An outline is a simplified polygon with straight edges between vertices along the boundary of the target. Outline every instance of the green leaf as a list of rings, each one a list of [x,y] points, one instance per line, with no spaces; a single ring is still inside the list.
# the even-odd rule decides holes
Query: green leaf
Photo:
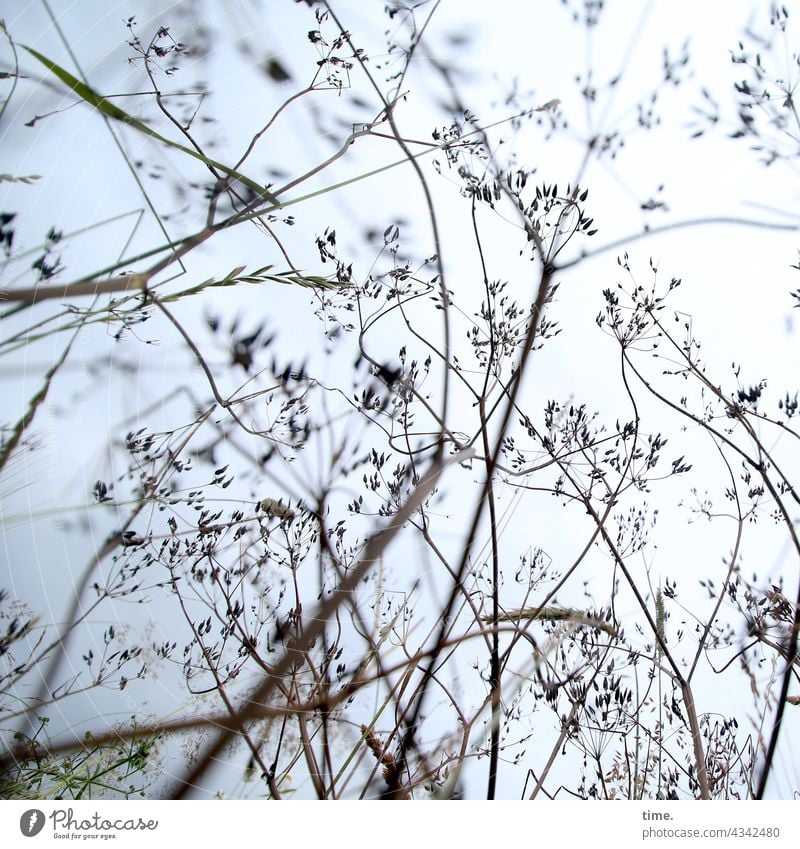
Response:
[[[84,101],[95,108],[108,118],[119,121],[166,145],[177,149],[201,161],[209,167],[216,169],[238,180],[269,202],[278,205],[278,199],[261,185],[235,170],[188,147],[166,138],[95,91],[62,67],[34,49],[25,45],[19,45],[46,67]]]
[[[14,176],[6,173],[0,173],[0,182],[19,182],[30,185],[37,180],[41,179],[41,175]]]
[[[46,67],[82,99],[97,109],[109,118],[121,121],[144,133],[167,143],[172,144],[138,120],[121,109],[87,85],[75,77],[69,72],[34,49],[24,45],[20,45]]]

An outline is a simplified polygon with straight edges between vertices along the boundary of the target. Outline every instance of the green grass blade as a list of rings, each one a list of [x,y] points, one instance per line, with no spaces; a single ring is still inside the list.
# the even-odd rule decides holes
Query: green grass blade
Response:
[[[121,121],[150,136],[169,144],[170,142],[138,120],[96,92],[90,87],[75,77],[71,73],[36,50],[25,45],[20,45],[72,90],[83,100],[97,109],[108,118]]]
[[[263,186],[237,171],[192,149],[163,136],[98,93],[62,67],[34,49],[25,45],[20,45],[74,92],[79,97],[110,119],[119,121],[166,145],[177,149],[201,161],[209,167],[214,168],[240,181],[258,195],[277,205],[279,201]]]

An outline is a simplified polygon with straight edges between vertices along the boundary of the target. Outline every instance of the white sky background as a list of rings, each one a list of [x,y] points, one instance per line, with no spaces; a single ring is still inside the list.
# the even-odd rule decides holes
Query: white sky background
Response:
[[[590,188],[588,207],[600,232],[582,246],[589,249],[661,224],[706,216],[729,216],[792,223],[800,188],[795,166],[779,163],[766,170],[744,143],[724,139],[735,116],[732,82],[745,74],[729,57],[746,23],[765,31],[767,3],[731,2],[609,3],[590,40],[558,2],[451,3],[444,0],[426,34],[438,56],[473,72],[460,94],[481,120],[493,120],[512,111],[497,105],[512,81],[541,104],[558,97],[572,133],[547,142],[541,130],[526,129],[516,145],[521,166],[538,168],[534,181],[568,183],[576,173],[587,123],[628,130],[636,125],[635,103],[659,80],[663,45],[676,55],[688,37],[693,77],[658,99],[665,125],[655,133],[633,132],[616,162],[594,163],[582,183]],[[65,612],[70,586],[113,525],[113,517],[85,509],[96,479],[108,480],[109,432],[117,439],[138,426],[169,427],[187,419],[188,402],[173,391],[183,383],[205,398],[209,391],[180,339],[158,315],[117,344],[102,325],[80,335],[69,378],[57,383],[32,428],[42,447],[14,465],[13,493],[3,483],[1,584],[57,622]],[[767,378],[776,398],[796,387],[797,342],[788,291],[798,288],[797,233],[719,225],[677,230],[611,251],[564,274],[552,315],[565,329],[534,358],[526,392],[545,400],[576,398],[611,422],[626,415],[616,367],[617,347],[594,327],[603,289],[627,280],[615,257],[627,248],[637,281],[650,284],[649,257],[659,266],[659,280],[684,279],[668,305],[687,313],[715,380],[732,389],[731,360],[742,363],[743,386]],[[172,6],[151,17],[160,4],[89,1],[52,6],[89,82],[102,93],[143,89],[142,73],[127,64],[125,18],[135,14],[143,40],[161,23],[178,39],[190,41],[198,21],[216,31],[216,46],[196,73],[189,62],[171,82],[178,86],[203,78],[214,93],[202,110],[218,120],[207,135],[220,143],[209,153],[224,162],[237,160],[246,142],[293,86],[268,86],[252,65],[273,54],[303,82],[315,56],[304,37],[314,20],[305,6],[277,0]],[[71,102],[61,91],[36,83],[43,71],[28,55],[19,58],[32,79],[21,81],[0,128],[4,173],[43,175],[35,186],[3,184],[3,209],[20,212],[15,251],[33,249],[52,223],[67,232],[143,207],[142,197],[97,115],[82,103],[25,129],[24,122]],[[408,222],[401,232],[419,256],[432,253],[419,187],[407,165],[291,209],[299,224],[280,233],[305,272],[328,273],[314,252],[313,237],[333,223],[342,256],[360,249],[361,272],[369,270],[370,254],[361,248],[365,227],[381,231],[399,216]],[[655,581],[675,577],[691,598],[696,577],[723,576],[730,535],[726,530],[686,524],[686,510],[677,505],[690,486],[683,477],[661,489],[659,522],[645,556]],[[268,285],[229,288],[181,305],[181,320],[193,327],[211,363],[224,364],[226,355],[199,323],[205,308],[245,316],[244,324],[267,318],[285,350],[321,335],[307,291]],[[247,174],[266,181],[270,167],[297,174],[334,153],[302,101],[248,160]],[[473,244],[461,236],[471,224],[454,175],[435,176],[429,159],[422,162],[436,192],[450,289],[481,298]],[[503,489],[500,503],[511,519],[503,544],[513,565],[526,545],[542,547],[558,566],[575,556],[569,512],[535,510]],[[132,216],[64,246],[66,281],[163,240],[147,210],[127,249]],[[167,672],[144,689],[90,696],[90,701],[65,708],[64,723],[84,731],[98,716],[123,720],[134,709],[164,714],[181,701]],[[14,421],[63,348],[65,333],[5,355],[0,363],[8,421]],[[191,283],[236,267],[283,263],[263,235],[243,226],[187,261]],[[521,302],[530,297],[538,277],[509,234],[516,225],[483,213],[492,277],[507,276]],[[2,14],[13,38],[75,71],[41,4],[11,1]],[[443,120],[430,103],[446,95],[429,70],[418,74],[413,65],[397,115],[403,133],[425,140]],[[369,139],[300,190],[302,194],[402,157],[389,140]],[[743,557],[766,575],[784,574],[792,598],[798,573],[783,539],[755,534]],[[341,2],[334,7],[375,59],[386,27],[379,2]],[[700,468],[714,474],[707,441],[680,436],[675,419],[663,418],[672,457],[684,453],[695,466],[693,485],[705,486]],[[169,179],[200,179],[200,166],[173,156],[163,159],[166,179],[145,184],[159,211],[174,205]],[[597,82],[625,71],[612,102],[600,101],[590,117],[573,78],[591,65]],[[710,89],[729,124],[691,142],[691,105],[701,105],[700,86]],[[350,386],[351,355],[324,358],[318,341],[309,361],[322,379]],[[800,786],[788,727],[772,793],[784,797]],[[119,622],[151,622],[155,640],[171,637],[155,601],[146,611],[116,608]],[[441,538],[459,543],[461,502],[446,484]],[[403,570],[413,553],[399,546],[386,558],[388,579],[405,589]],[[373,117],[352,107],[345,92],[338,106],[340,138],[353,122]],[[598,604],[608,596],[607,562],[600,558],[580,578],[596,577]],[[130,155],[154,157],[155,145],[129,132],[121,137]],[[502,770],[499,797],[520,793],[520,768]],[[28,285],[22,260],[3,269],[0,286]],[[403,339],[384,334],[369,340],[386,358],[394,358]],[[55,533],[53,512],[85,522],[80,532]],[[475,764],[470,795],[482,795],[486,760]],[[670,209],[642,213],[638,205],[657,193]],[[558,598],[565,604],[581,604],[581,581]],[[469,35],[468,46],[448,44],[450,31]],[[426,590],[435,602],[436,575],[425,572]],[[314,100],[325,114],[336,96],[330,93]],[[238,371],[220,380],[229,392],[241,378]],[[749,708],[746,683],[738,698],[744,715]],[[425,331],[439,336],[438,313]],[[16,317],[4,323],[4,331],[21,328]],[[553,722],[544,711],[533,722]],[[683,615],[674,607],[670,627]],[[298,363],[309,352],[298,345]],[[785,459],[796,470],[796,452]]]

